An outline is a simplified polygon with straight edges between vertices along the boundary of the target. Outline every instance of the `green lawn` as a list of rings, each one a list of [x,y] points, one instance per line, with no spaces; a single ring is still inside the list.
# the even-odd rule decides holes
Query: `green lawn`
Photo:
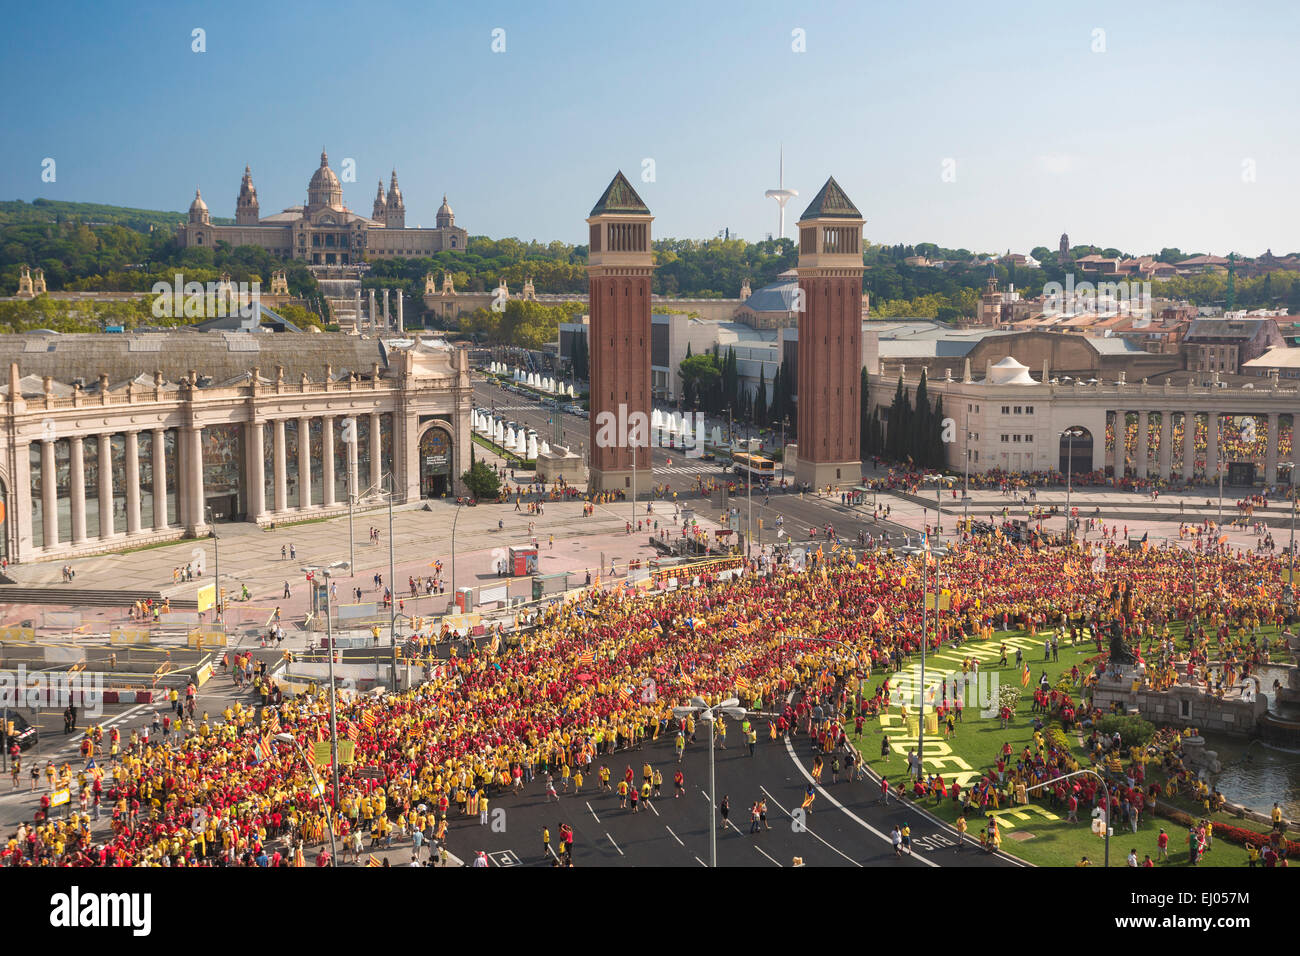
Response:
[[[1014,666],[1015,643],[1023,645],[1032,683],[1023,690],[1014,720],[1003,730],[997,717],[983,717],[969,702],[952,740],[926,733],[926,772],[937,771],[951,784],[955,774],[978,777],[978,771],[991,768],[1003,743],[1008,741],[1017,755],[1032,739],[1032,686],[1044,669],[1053,683],[1076,663],[1086,672],[1084,659],[1096,655],[1096,646],[1090,642],[1074,647],[1062,646],[1058,662],[1043,662],[1042,642],[1019,630],[1005,633],[996,632],[990,642],[972,641],[960,648],[950,649],[927,659],[927,679],[946,671],[960,672],[960,659],[965,656],[981,657],[981,674],[997,674],[1000,683],[1020,687],[1020,673]],[[1067,823],[1065,809],[1054,810],[1046,796],[1032,797],[1029,806],[1011,808],[1004,804],[998,814],[1003,850],[1038,866],[1073,866],[1085,854],[1096,866],[1102,863],[1105,841],[1091,832],[1089,812],[1081,807],[1079,823]],[[886,773],[894,784],[906,774],[906,753],[917,745],[916,734],[909,735],[895,705],[886,721],[868,720],[861,736],[852,735],[872,771]],[[1117,820],[1110,842],[1111,865],[1124,866],[1130,848],[1156,859],[1156,837],[1162,824],[1170,835],[1170,863],[1163,865],[1189,865],[1185,829],[1145,812],[1136,835]],[[1216,839],[1213,850],[1202,860],[1202,866],[1245,866],[1245,849]],[[924,808],[951,824],[959,809],[946,797],[938,806],[926,799]],[[997,669],[998,646],[1005,639],[1009,645],[1009,667]],[[1091,764],[1071,734],[1072,754],[1083,768]],[[968,835],[977,841],[983,820],[972,814]],[[880,754],[882,732],[890,736],[891,752],[883,761]],[[919,660],[912,661],[910,668],[919,670]],[[871,683],[872,690],[881,678],[876,676]]]

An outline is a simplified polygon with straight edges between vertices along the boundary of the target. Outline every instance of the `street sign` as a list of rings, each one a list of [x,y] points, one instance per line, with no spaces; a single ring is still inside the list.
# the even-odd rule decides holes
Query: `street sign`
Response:
[[[384,775],[380,767],[361,767],[354,772],[356,776],[363,779],[382,779]]]

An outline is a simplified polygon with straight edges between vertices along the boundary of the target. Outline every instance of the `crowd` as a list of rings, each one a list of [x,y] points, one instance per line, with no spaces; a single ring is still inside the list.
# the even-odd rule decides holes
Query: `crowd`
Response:
[[[381,699],[349,696],[338,705],[338,734],[354,748],[355,762],[341,768],[335,835],[351,857],[364,834],[378,847],[413,833],[444,851],[449,815],[483,813],[487,802],[558,776],[598,779],[597,759],[679,730],[670,708],[693,695],[714,703],[734,694],[750,707],[781,715],[768,734],[802,729],[832,755],[845,733],[834,721],[851,697],[871,698],[871,676],[900,666],[921,647],[921,594],[915,561],[836,545],[812,555],[804,571],[777,564],[700,577],[693,585],[666,590],[658,577],[647,592],[621,587],[549,606],[517,641],[489,641],[443,660],[426,651],[426,683]],[[329,733],[326,695],[283,696],[266,682],[255,688],[265,707],[230,706],[222,713],[179,717],[165,736],[140,729],[113,745],[91,727],[85,770],[62,770],[78,800],[66,819],[50,820],[44,808],[0,849],[0,865],[327,865],[330,777],[322,766],[323,794],[305,757]],[[997,630],[1019,626],[1068,634],[1116,622],[1132,646],[1154,649],[1172,622],[1196,619],[1189,633],[1196,648],[1231,645],[1239,661],[1257,659],[1256,629],[1283,618],[1278,558],[1160,549],[1112,551],[1099,574],[1080,551],[1025,549],[1002,541],[982,541],[956,549],[942,564],[940,584],[949,597],[926,635],[930,645],[996,639]],[[963,791],[960,798],[983,806],[1071,763],[1067,749],[1045,736],[1038,751],[1004,763],[1002,780]],[[1073,706],[1070,694],[1048,695],[1045,707]],[[807,689],[796,708],[783,705],[795,687]],[[1141,788],[1121,797],[1142,812]],[[291,734],[303,748],[275,741],[276,734]],[[818,722],[810,707],[824,702],[828,709]],[[111,828],[94,825],[107,812]]]

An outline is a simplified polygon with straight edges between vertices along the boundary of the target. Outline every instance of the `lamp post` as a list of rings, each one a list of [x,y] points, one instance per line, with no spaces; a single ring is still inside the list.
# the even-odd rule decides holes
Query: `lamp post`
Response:
[[[1110,819],[1111,809],[1109,797],[1109,788],[1104,777],[1092,769],[1083,769],[1062,775],[1027,788],[1028,793],[1051,785],[1078,775],[1088,774],[1097,778],[1101,784],[1103,791],[1103,797],[1105,801],[1105,833],[1104,866],[1109,867],[1109,840],[1112,828]]]
[[[306,756],[300,743],[295,736],[286,732],[275,734],[272,739],[280,743],[288,743],[295,746],[307,767],[315,784],[326,815],[330,840],[331,854],[330,867],[337,867],[337,854],[335,840],[335,832],[334,819],[324,793],[323,788],[312,763]]]
[[[965,453],[964,451],[965,462],[963,482],[963,524],[968,520],[968,511],[970,498],[969,493],[969,483],[970,451],[969,444],[971,433],[969,426],[969,420],[965,431]]]
[[[1067,543],[1072,543],[1073,537],[1072,510],[1071,506],[1072,496],[1072,457],[1073,445],[1076,439],[1083,437],[1084,433],[1082,429],[1072,427],[1062,430],[1061,435],[1067,438],[1067,507],[1066,514],[1067,536]]]
[[[396,589],[395,566],[395,549],[393,529],[393,511],[394,477],[391,471],[386,474],[388,482],[388,528],[390,571],[390,671],[391,675],[390,684],[394,693],[398,691],[397,682],[396,623]]]
[[[682,718],[692,714],[698,714],[700,720],[709,724],[709,785],[711,800],[709,825],[710,843],[710,867],[717,868],[716,827],[713,817],[713,811],[720,803],[716,787],[715,756],[715,720],[719,714],[741,719],[746,715],[747,709],[740,707],[738,698],[728,698],[711,707],[701,697],[692,697],[690,706],[673,707],[675,717]]]
[[[926,600],[927,592],[926,557],[932,555],[935,561],[935,627],[938,634],[938,558],[947,554],[948,550],[941,545],[932,548],[928,546],[924,548],[904,548],[904,554],[921,554],[921,598],[922,608],[921,651],[918,718],[918,747],[917,751],[918,763],[923,761],[924,732],[925,722],[925,680],[928,618]]]
[[[355,540],[353,522],[354,490],[354,466],[356,459],[357,428],[355,418],[344,418],[341,436],[342,443],[350,446],[348,457],[347,480],[349,543],[349,567],[355,571]]]
[[[781,445],[782,452],[781,473],[782,482],[784,485],[785,475],[785,462],[786,452],[785,431],[788,424],[788,416],[782,418]]]
[[[329,716],[331,747],[331,779],[333,791],[333,799],[336,806],[339,799],[339,780],[338,747],[336,714],[337,706],[334,667],[335,648],[332,637],[332,622],[330,588],[330,582],[333,572],[351,568],[350,562],[332,562],[324,568],[308,567],[304,571],[321,571],[326,581],[326,623],[328,650],[327,654],[329,685]]]
[[[456,513],[455,513],[451,530],[451,579],[452,601],[454,606],[456,591],[456,543],[455,539],[456,531],[459,515],[463,506],[463,500],[458,500]]]
[[[207,505],[205,509],[214,546],[215,602],[215,619],[218,623],[224,621],[219,560],[219,537],[216,532],[215,523],[215,517],[211,507]]]

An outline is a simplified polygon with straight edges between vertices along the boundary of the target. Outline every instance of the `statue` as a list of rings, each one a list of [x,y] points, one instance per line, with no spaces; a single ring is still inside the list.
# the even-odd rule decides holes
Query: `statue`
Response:
[[[1124,640],[1121,627],[1119,622],[1112,622],[1109,626],[1110,636],[1110,641],[1108,662],[1109,666],[1126,665],[1135,665],[1139,662]]]

